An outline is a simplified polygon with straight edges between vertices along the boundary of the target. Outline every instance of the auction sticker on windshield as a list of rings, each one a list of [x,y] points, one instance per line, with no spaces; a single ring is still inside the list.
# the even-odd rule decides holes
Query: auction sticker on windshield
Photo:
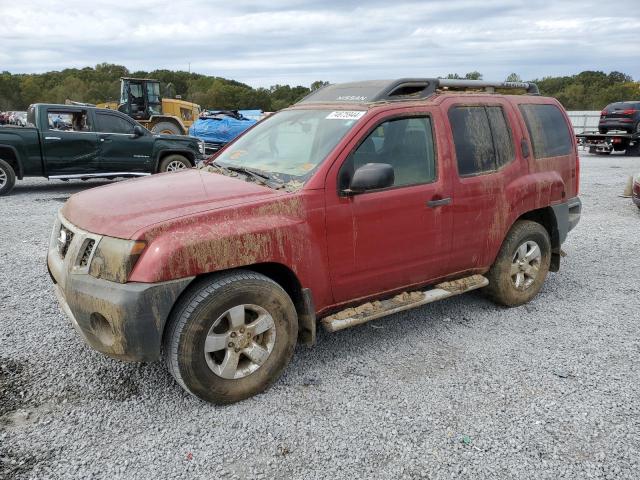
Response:
[[[367,111],[333,111],[325,118],[328,119],[351,120],[356,120],[362,117]]]

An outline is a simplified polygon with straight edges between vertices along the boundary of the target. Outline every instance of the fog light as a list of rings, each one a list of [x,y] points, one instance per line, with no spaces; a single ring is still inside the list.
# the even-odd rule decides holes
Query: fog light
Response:
[[[113,345],[114,341],[114,336],[113,331],[111,325],[107,319],[99,313],[95,312],[90,315],[90,327],[93,334],[104,346],[109,346]]]

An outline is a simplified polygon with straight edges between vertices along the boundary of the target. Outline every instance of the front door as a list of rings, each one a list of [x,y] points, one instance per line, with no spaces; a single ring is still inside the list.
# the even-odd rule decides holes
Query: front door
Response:
[[[41,130],[43,150],[43,156],[46,165],[47,177],[76,175],[96,172],[98,168],[99,151],[98,138],[97,134],[93,131],[87,111],[76,108],[56,108],[47,110],[47,125]]]
[[[145,130],[142,136],[134,135],[134,129],[137,124],[125,116],[115,112],[96,111],[96,125],[99,137],[100,153],[100,172],[105,173],[121,173],[152,172],[152,159],[154,136]]]
[[[327,226],[329,261],[335,302],[337,303],[423,283],[447,273],[452,223],[449,213],[451,194],[447,175],[443,173],[434,140],[434,118],[425,111],[374,119],[360,140],[337,169],[335,176],[329,175],[327,187]],[[394,168],[395,181],[393,187],[347,196],[339,192],[347,188],[353,173],[365,163],[388,163]]]

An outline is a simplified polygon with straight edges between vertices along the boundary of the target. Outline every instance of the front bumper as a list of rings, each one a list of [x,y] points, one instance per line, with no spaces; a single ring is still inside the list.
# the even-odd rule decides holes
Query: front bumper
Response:
[[[159,358],[163,330],[171,309],[179,296],[193,279],[192,277],[152,284],[144,283],[128,283],[122,284],[92,277],[87,270],[77,266],[77,259],[83,246],[88,238],[99,241],[100,237],[81,230],[59,217],[55,227],[48,253],[47,262],[50,274],[55,286],[55,291],[62,309],[70,319],[74,327],[91,347],[111,357],[129,361],[152,361]],[[61,223],[74,234],[64,256],[59,251],[56,240]]]

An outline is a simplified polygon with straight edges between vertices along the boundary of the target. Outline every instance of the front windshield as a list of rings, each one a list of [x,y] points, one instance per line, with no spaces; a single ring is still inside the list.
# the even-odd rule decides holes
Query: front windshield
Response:
[[[308,179],[331,151],[352,127],[366,112],[362,111],[300,110],[286,110],[273,115],[254,127],[216,157],[215,163],[223,167],[234,168],[248,168],[267,173],[284,182],[295,182],[301,185]]]

